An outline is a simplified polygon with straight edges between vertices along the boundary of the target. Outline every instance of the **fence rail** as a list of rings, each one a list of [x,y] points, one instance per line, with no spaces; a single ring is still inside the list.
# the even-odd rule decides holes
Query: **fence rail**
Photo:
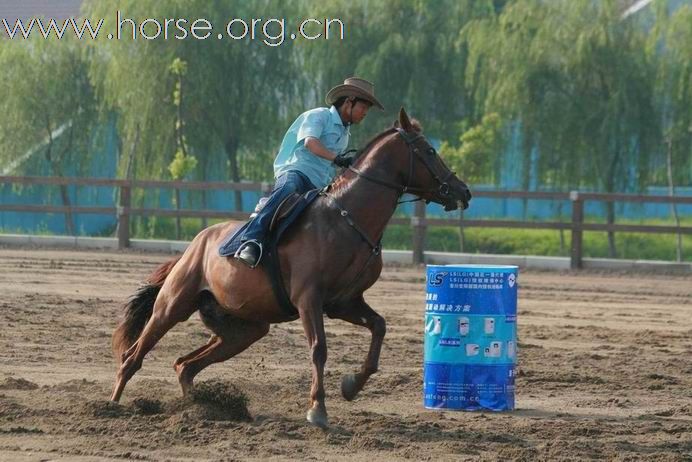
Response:
[[[442,226],[525,229],[571,230],[571,266],[576,269],[582,267],[583,245],[583,232],[592,231],[685,234],[692,234],[692,227],[663,225],[633,225],[584,222],[584,205],[586,201],[682,204],[692,204],[692,197],[680,196],[568,192],[486,191],[474,191],[474,197],[505,199],[548,200],[570,201],[572,212],[570,222],[478,219],[462,219],[427,218],[424,204],[417,203],[410,218],[392,218],[390,224],[411,226],[413,233],[412,243],[414,264],[424,261],[424,245],[428,227]],[[129,180],[63,177],[0,176],[0,184],[112,187],[119,189],[117,207],[98,207],[0,204],[0,212],[18,212],[115,215],[117,219],[117,235],[120,249],[129,247],[130,235],[130,216],[158,216],[173,217],[247,219],[248,213],[213,210],[205,210],[146,208],[131,208],[132,189],[161,188],[179,190],[222,190],[267,192],[271,190],[271,183],[198,182],[147,180]]]

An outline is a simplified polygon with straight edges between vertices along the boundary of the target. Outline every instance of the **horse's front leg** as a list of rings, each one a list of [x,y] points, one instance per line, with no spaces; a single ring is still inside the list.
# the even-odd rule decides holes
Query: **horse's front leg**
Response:
[[[343,377],[341,387],[343,397],[347,400],[353,400],[356,396],[363,388],[369,377],[377,371],[380,353],[383,341],[386,331],[386,324],[384,318],[372,309],[365,301],[362,295],[357,299],[347,303],[343,303],[328,312],[328,317],[341,319],[353,324],[366,327],[370,330],[372,335],[370,347],[365,361],[361,367],[360,371],[354,374],[348,374]]]
[[[323,321],[322,300],[317,296],[305,294],[296,305],[298,309],[310,350],[312,365],[312,381],[310,393],[310,407],[307,413],[307,420],[314,425],[323,428],[328,428],[328,418],[325,403],[324,378],[324,369],[327,357],[327,347]]]

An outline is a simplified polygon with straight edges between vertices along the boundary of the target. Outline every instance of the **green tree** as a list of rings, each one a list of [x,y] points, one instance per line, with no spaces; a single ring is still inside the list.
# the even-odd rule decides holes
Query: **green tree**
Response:
[[[35,36],[25,40],[4,40],[0,50],[0,89],[3,95],[0,99],[0,161],[5,172],[21,172],[23,159],[34,152],[42,152],[53,176],[63,177],[71,169],[73,174],[82,173],[89,164],[91,136],[96,122],[94,93],[88,77],[87,65],[82,56],[81,42],[73,37],[42,39]],[[62,203],[69,209],[65,215],[65,226],[68,234],[75,234],[74,220],[69,208],[71,204],[67,186],[59,186]]]
[[[169,170],[174,180],[181,180],[196,168],[197,164],[197,159],[193,156],[188,154],[187,145],[184,129],[185,123],[183,112],[183,83],[184,77],[187,72],[187,64],[177,57],[170,66],[170,70],[176,78],[175,87],[173,91],[173,103],[177,110],[175,122],[175,130],[176,150],[174,159],[169,166]],[[180,188],[175,188],[175,205],[177,210],[181,210],[181,199]],[[181,221],[180,216],[176,216],[176,238],[181,240]]]
[[[665,146],[658,151],[665,153],[665,171],[655,172],[659,179],[668,183],[670,196],[675,194],[675,186],[692,180],[692,59],[692,5],[683,5],[671,15],[668,1],[661,0],[655,3],[655,22],[650,37],[647,50],[649,58],[656,70],[655,85],[657,108],[661,118],[662,138]],[[682,262],[682,238],[678,233],[676,259]],[[679,227],[680,223],[677,208],[673,203],[672,212]]]
[[[519,0],[507,6],[498,16],[473,22],[463,32],[470,46],[470,63],[467,69],[467,81],[479,107],[486,111],[495,111],[520,122],[524,141],[524,188],[529,189],[531,150],[539,148],[538,175],[541,183],[560,188],[588,187],[611,193],[626,189],[633,178],[643,187],[649,177],[649,157],[658,133],[653,100],[652,82],[653,72],[643,53],[646,37],[644,29],[630,21],[622,20],[618,1],[592,2],[588,0],[542,2],[538,0]],[[609,233],[609,255],[615,256],[614,233]],[[607,222],[614,223],[614,205],[607,205]]]
[[[498,114],[491,113],[484,116],[480,123],[466,131],[460,137],[460,146],[456,147],[444,141],[440,150],[452,169],[463,173],[466,180],[471,183],[487,183],[496,184],[500,180],[497,176],[499,169],[497,165],[504,142],[502,130],[503,124]]]
[[[384,114],[372,110],[368,117],[367,126],[362,135],[355,137],[358,142],[390,125],[402,104],[423,123],[426,133],[445,139],[457,139],[456,123],[474,113],[465,94],[464,78],[466,61],[466,44],[458,39],[458,31],[472,19],[486,15],[493,11],[492,1],[452,0],[427,1],[421,0],[397,0],[386,2],[332,0],[323,2],[310,14],[320,17],[341,17],[346,27],[346,39],[304,44],[300,49],[310,79],[306,84],[306,93],[314,103],[322,104],[325,91],[350,75],[357,75],[375,82],[377,95],[387,110]]]
[[[241,181],[239,153],[266,149],[277,144],[278,133],[285,128],[287,115],[283,110],[295,94],[295,82],[292,78],[291,44],[271,47],[258,40],[235,41],[229,38],[218,40],[213,36],[207,40],[177,39],[98,41],[93,44],[93,76],[108,108],[117,112],[120,123],[119,130],[125,146],[137,139],[138,151],[135,161],[139,173],[159,177],[170,162],[175,144],[175,134],[170,128],[175,122],[177,110],[169,90],[176,79],[169,66],[176,57],[187,63],[187,71],[182,79],[185,89],[184,119],[187,144],[204,170],[200,174],[204,179],[210,173],[203,168],[218,163],[210,160],[221,154],[227,158],[229,180],[236,182]],[[211,3],[200,0],[174,0],[163,2],[148,0],[124,0],[118,4],[124,16],[140,22],[146,18],[158,18],[162,23],[164,18],[205,18],[217,27],[214,34],[231,18],[246,18],[293,17],[294,2],[267,0],[259,2],[232,1]],[[111,5],[93,0],[86,4],[88,16],[112,18],[103,25],[106,30],[115,30]],[[235,209],[241,208],[241,195],[238,191],[235,196]]]
[[[464,179],[470,183],[498,183],[497,173],[499,172],[498,163],[502,151],[503,139],[503,124],[498,114],[491,113],[484,116],[480,123],[466,131],[460,137],[460,146],[456,147],[444,141],[440,150],[443,154],[451,169],[458,172],[463,172]],[[463,223],[463,211],[460,211],[460,226],[459,233],[460,251],[464,252],[465,242]]]

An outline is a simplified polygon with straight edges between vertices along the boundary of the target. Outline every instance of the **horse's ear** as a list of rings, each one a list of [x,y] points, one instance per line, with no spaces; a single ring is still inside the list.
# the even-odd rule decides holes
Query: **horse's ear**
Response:
[[[403,107],[401,107],[399,115],[399,119],[398,121],[400,126],[403,130],[407,132],[411,132],[415,130],[414,129],[408,116],[406,112]]]
[[[392,127],[393,128],[400,128],[400,125],[398,120],[394,120]]]

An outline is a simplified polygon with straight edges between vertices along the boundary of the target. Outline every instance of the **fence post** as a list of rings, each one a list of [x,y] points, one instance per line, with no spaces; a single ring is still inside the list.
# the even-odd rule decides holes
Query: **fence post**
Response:
[[[426,206],[423,201],[415,202],[414,214],[411,218],[411,224],[413,232],[412,240],[413,254],[413,264],[420,264],[424,263],[424,250],[427,227],[425,222],[426,212]]]
[[[117,226],[118,248],[120,249],[129,248],[130,244],[130,234],[129,213],[131,201],[131,187],[129,181],[127,184],[120,187],[119,204],[117,208]]]
[[[572,221],[571,244],[571,269],[582,269],[583,239],[583,234],[582,227],[584,216],[584,201],[579,195],[579,191],[570,191],[570,198],[572,209]]]

